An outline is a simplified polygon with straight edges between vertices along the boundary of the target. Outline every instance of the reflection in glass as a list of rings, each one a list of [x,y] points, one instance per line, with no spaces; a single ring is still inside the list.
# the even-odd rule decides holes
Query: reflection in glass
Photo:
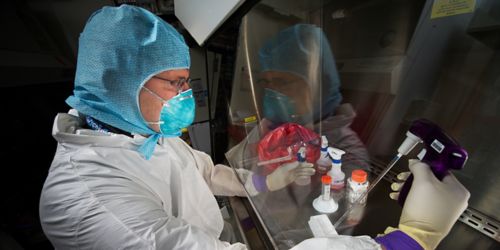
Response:
[[[302,146],[306,148],[306,161],[315,164],[319,157],[320,141],[321,136],[327,136],[329,145],[345,151],[342,163],[342,169],[348,177],[354,169],[370,170],[368,154],[363,144],[354,131],[349,127],[355,117],[355,112],[350,104],[342,102],[341,85],[333,54],[329,42],[321,28],[311,24],[297,24],[279,30],[263,43],[257,51],[258,62],[252,61],[253,65],[246,65],[246,68],[260,68],[255,77],[256,81],[249,81],[250,86],[259,94],[253,99],[258,100],[256,113],[260,114],[258,125],[248,130],[247,136],[225,155],[233,167],[250,169],[254,174],[268,175],[285,164],[297,160],[296,156]],[[311,215],[319,214],[312,208],[312,202],[321,192],[321,174],[317,173],[308,185],[298,185],[293,183],[280,190],[258,194],[250,199],[258,210],[270,232],[278,238],[291,233],[295,238],[284,237],[282,241],[278,240],[277,244],[284,244],[283,247],[289,247],[312,236],[308,230],[307,221]],[[341,205],[341,210],[346,208],[345,189],[340,189],[331,194]],[[356,225],[350,221],[351,226]]]
[[[317,134],[328,136],[329,144],[347,152],[343,158],[342,169],[348,179],[353,169],[360,168],[367,170],[372,178],[393,158],[413,120],[424,118],[434,122],[455,138],[470,154],[464,170],[453,172],[472,193],[469,205],[497,221],[500,207],[498,174],[500,170],[495,166],[499,156],[500,98],[498,27],[500,2],[493,0],[478,0],[472,12],[430,19],[434,1],[413,0],[403,1],[299,1],[265,0],[251,10],[242,20],[230,106],[231,124],[229,136],[233,146],[227,154],[231,167],[248,169],[255,173],[269,174],[266,164],[259,164],[259,143],[270,131],[288,122],[297,124]],[[309,216],[316,213],[311,207],[310,200],[320,196],[319,174],[315,174],[309,187],[299,189],[295,184],[274,192],[262,193],[249,199],[277,244],[292,245],[299,239],[310,236],[307,223]],[[387,183],[381,182],[383,186],[368,197],[366,208],[355,209],[348,221],[356,226],[353,233],[375,235],[382,232],[386,226],[397,226],[401,208],[388,198]],[[388,178],[393,177],[395,173],[408,170],[407,158],[414,158],[421,148],[416,148],[413,154],[402,158]],[[458,233],[463,248],[468,238],[472,248],[477,248],[477,237],[464,237]],[[447,249],[455,249],[459,242],[450,240]],[[332,196],[339,200],[343,197],[342,193],[332,192]],[[392,215],[383,218],[382,213]],[[334,222],[335,214],[329,218]],[[286,157],[278,160],[289,161]]]

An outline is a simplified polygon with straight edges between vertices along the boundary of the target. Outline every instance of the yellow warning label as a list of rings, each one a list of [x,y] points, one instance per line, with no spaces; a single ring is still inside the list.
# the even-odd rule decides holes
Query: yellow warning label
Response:
[[[257,120],[256,116],[252,116],[244,118],[244,122],[246,123],[255,122]]]
[[[434,0],[433,6],[432,8],[431,19],[442,17],[450,16],[467,13],[470,13],[474,11],[476,0]]]

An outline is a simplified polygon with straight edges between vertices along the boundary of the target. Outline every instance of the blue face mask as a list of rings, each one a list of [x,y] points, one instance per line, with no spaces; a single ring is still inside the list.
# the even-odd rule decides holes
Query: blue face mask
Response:
[[[297,120],[297,116],[296,112],[295,103],[291,98],[281,93],[271,89],[265,87],[264,92],[263,103],[263,107],[264,117],[275,123],[279,123],[294,122]]]
[[[180,136],[182,129],[187,127],[192,124],[195,114],[195,101],[193,97],[192,89],[182,92],[167,101],[162,98],[144,86],[143,88],[152,94],[163,102],[163,106],[160,115],[160,120],[157,122],[146,122],[149,124],[158,124],[160,128],[160,132],[164,135]]]

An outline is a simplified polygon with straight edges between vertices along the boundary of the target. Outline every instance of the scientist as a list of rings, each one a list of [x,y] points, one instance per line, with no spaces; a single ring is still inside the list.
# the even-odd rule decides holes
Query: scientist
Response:
[[[190,63],[189,50],[182,37],[174,28],[150,12],[137,7],[123,5],[119,7],[104,7],[91,16],[80,36],[78,58],[74,92],[66,101],[73,109],[67,114],[58,114],[53,125],[53,136],[58,142],[57,150],[42,191],[40,203],[40,217],[43,230],[56,249],[246,249],[241,243],[230,244],[224,241],[224,222],[214,195],[232,195],[245,196],[245,191],[231,168],[221,165],[215,166],[208,155],[192,149],[178,137],[182,128],[189,126],[193,122],[195,105],[189,83],[189,71]],[[292,167],[267,177],[265,184],[276,189],[282,188],[301,174],[311,175],[315,172],[310,167],[296,164]],[[247,170],[238,170],[240,176],[252,176]]]
[[[42,191],[40,202],[40,217],[43,230],[56,249],[247,249],[240,243],[231,244],[223,240],[223,219],[213,195],[246,195],[232,168],[220,165],[214,166],[208,155],[192,149],[178,137],[181,129],[193,122],[194,104],[189,84],[189,50],[180,34],[172,27],[153,14],[141,8],[124,5],[118,7],[106,7],[92,14],[80,36],[79,51],[74,93],[66,101],[73,109],[67,114],[57,114],[52,132],[59,145]],[[401,244],[396,234],[401,234],[423,246],[433,247],[449,230],[466,203],[466,198],[455,179],[450,177],[441,182],[424,173],[429,170],[424,164],[416,163],[423,174],[415,173],[415,182],[409,194],[399,228],[378,240],[386,247]],[[312,174],[308,167],[297,164],[284,171],[270,173],[264,184],[281,189],[299,174]],[[378,250],[381,246],[368,237],[340,237],[323,239],[349,245],[355,249],[367,244]],[[434,198],[420,210],[407,210],[408,204],[419,209],[421,198]],[[252,176],[248,170],[238,170],[240,176]],[[317,244],[309,239],[304,244]],[[446,208],[440,206],[446,201]]]

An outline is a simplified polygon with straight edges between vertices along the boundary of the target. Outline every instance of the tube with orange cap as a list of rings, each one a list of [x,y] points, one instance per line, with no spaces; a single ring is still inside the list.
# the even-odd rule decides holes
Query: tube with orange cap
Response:
[[[322,196],[323,200],[328,201],[330,198],[331,200],[330,193],[330,189],[331,177],[327,175],[323,175],[321,179],[322,183]]]
[[[320,196],[316,198],[313,202],[313,206],[315,210],[321,213],[332,213],[338,210],[338,205],[335,201],[330,195],[331,176],[325,175],[321,177],[322,186],[322,191]]]

